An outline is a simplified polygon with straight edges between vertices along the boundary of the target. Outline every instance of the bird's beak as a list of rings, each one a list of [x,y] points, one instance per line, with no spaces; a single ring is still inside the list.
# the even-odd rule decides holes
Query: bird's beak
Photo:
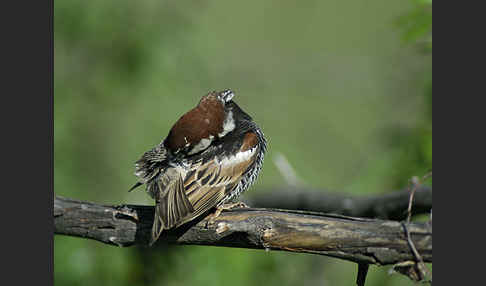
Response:
[[[222,91],[220,94],[221,99],[225,102],[229,102],[234,96],[234,95],[233,91],[229,90],[224,90],[226,91]]]

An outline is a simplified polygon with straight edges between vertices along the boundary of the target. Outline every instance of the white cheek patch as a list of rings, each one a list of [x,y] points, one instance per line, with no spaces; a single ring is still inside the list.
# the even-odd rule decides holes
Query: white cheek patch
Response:
[[[235,124],[232,111],[229,111],[223,123],[223,131],[217,135],[220,137],[220,138],[225,136],[228,133],[234,130],[235,128]]]
[[[246,161],[250,160],[254,155],[257,148],[255,147],[253,148],[243,152],[239,152],[235,155],[228,158],[224,158],[224,159],[218,162],[222,167],[224,167],[230,165],[235,165],[240,163]]]
[[[206,138],[201,139],[199,143],[195,145],[192,149],[188,154],[189,155],[191,155],[203,150],[207,148],[212,142],[215,136],[211,135],[210,134],[209,138],[210,139]]]

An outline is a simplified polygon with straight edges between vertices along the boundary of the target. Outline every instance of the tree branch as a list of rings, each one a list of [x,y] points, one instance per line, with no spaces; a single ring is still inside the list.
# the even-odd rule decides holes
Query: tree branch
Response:
[[[249,202],[249,206],[263,208],[280,208],[296,210],[303,210],[330,213],[335,213],[349,216],[387,219],[396,220],[404,220],[407,216],[407,208],[409,203],[410,193],[408,188],[383,194],[370,196],[346,195],[339,193],[324,192],[320,190],[310,189],[303,187],[295,187],[289,186],[278,189],[270,189],[253,196]],[[432,188],[421,185],[417,185],[415,196],[413,203],[412,214],[420,214],[429,213],[432,208]]]
[[[211,225],[206,218],[197,220],[162,234],[158,243],[201,245],[233,247],[311,253],[335,257],[359,263],[383,265],[394,264],[415,259],[401,224],[395,221],[359,218],[302,211],[291,211],[287,210],[245,208],[222,212]],[[74,200],[57,196],[54,203],[54,211],[55,233],[92,239],[108,244],[121,246],[140,245],[148,245],[154,214],[154,208],[150,206],[125,205],[119,206],[109,206]],[[406,226],[414,245],[424,262],[432,262],[432,226],[426,223],[411,223]]]

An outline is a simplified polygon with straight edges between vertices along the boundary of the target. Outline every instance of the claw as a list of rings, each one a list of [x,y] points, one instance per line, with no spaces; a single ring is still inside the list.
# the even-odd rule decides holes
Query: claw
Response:
[[[209,219],[206,224],[206,227],[213,224],[218,216],[220,215],[223,210],[229,210],[235,208],[249,208],[249,206],[242,202],[235,202],[237,203],[232,203],[224,204],[220,206],[217,207],[215,212],[214,213],[209,215]]]

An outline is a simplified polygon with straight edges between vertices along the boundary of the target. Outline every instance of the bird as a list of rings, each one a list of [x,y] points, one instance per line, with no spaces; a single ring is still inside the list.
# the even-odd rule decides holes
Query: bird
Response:
[[[245,111],[240,108],[233,99],[235,95],[231,89],[220,91],[212,91],[203,96],[195,107],[180,117],[172,127],[167,135],[158,145],[146,152],[135,163],[135,176],[139,179],[129,192],[145,183],[147,192],[155,202],[155,215],[149,245],[153,245],[158,239],[163,231],[176,228],[195,219],[215,207],[212,220],[219,215],[222,210],[247,205],[233,202],[255,182],[262,168],[265,153],[267,149],[267,141],[262,130]]]

